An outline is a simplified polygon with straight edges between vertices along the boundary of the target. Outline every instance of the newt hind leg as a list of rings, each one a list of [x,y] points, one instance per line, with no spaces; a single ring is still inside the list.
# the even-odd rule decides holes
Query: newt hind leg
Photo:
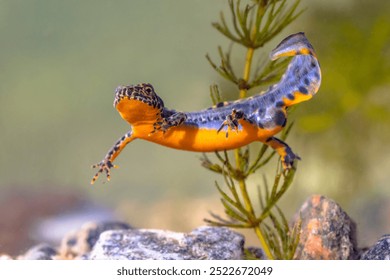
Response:
[[[91,184],[94,184],[98,177],[101,173],[105,173],[108,181],[110,180],[110,169],[113,168],[117,168],[117,166],[112,163],[125,147],[126,145],[135,139],[136,139],[133,134],[133,130],[130,130],[117,141],[113,146],[107,153],[103,160],[96,164],[91,167],[94,168],[98,168],[97,172],[94,176],[91,181]]]
[[[271,147],[280,155],[283,167],[284,170],[288,170],[292,168],[295,160],[300,160],[301,158],[293,152],[289,146],[286,143],[279,139],[275,137],[271,137],[266,140],[265,144],[269,145]]]

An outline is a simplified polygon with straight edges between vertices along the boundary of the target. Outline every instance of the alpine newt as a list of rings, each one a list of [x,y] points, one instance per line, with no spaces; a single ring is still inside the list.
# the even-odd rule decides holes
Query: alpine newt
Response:
[[[259,141],[270,146],[280,155],[282,163],[284,169],[290,169],[296,159],[300,159],[286,143],[273,136],[283,129],[287,119],[286,108],[293,105],[310,99],[318,91],[321,81],[321,72],[314,49],[302,32],[286,37],[270,54],[270,59],[274,60],[288,55],[293,57],[279,83],[273,85],[265,92],[250,97],[229,102],[222,102],[210,108],[193,112],[183,112],[167,109],[163,101],[156,93],[152,85],[147,83],[116,87],[114,105],[122,118],[130,124],[131,129],[115,143],[100,163],[92,166],[99,169],[91,181],[92,185],[101,173],[105,172],[108,180],[110,179],[110,169],[116,166],[112,163],[125,147],[129,143],[136,139],[142,139],[172,148],[198,152],[209,152],[234,149],[247,145],[252,142]]]

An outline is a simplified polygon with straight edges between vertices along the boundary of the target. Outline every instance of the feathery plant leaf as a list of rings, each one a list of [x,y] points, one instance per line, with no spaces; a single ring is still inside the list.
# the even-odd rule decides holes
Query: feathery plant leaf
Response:
[[[260,170],[270,163],[276,152],[269,150],[267,145],[263,145],[254,156],[250,145],[231,152],[223,151],[215,153],[215,160],[211,160],[204,154],[201,160],[204,167],[223,176],[224,186],[215,182],[227,219],[210,212],[211,219],[204,219],[209,225],[252,229],[256,234],[267,258],[272,259],[292,259],[299,241],[300,223],[296,223],[293,227],[289,226],[286,216],[277,204],[291,185],[297,167],[284,172],[279,159],[271,187],[265,175],[262,185],[258,187],[258,193],[259,209],[255,209],[246,184],[249,176]],[[277,81],[281,76],[289,60],[270,61],[263,59],[258,60],[256,65],[252,65],[254,60],[254,53],[270,41],[304,11],[298,9],[300,0],[289,1],[285,0],[228,0],[229,15],[221,12],[218,21],[211,24],[216,29],[231,42],[226,52],[222,47],[218,46],[219,63],[216,63],[207,53],[206,58],[212,68],[223,78],[231,82],[239,91],[239,98],[245,98],[249,89],[270,84]],[[238,45],[246,49],[246,54],[242,76],[236,74],[241,71],[237,65],[232,62],[233,44]],[[210,95],[214,105],[223,101],[218,86],[214,84],[210,88]],[[285,128],[281,138],[285,139],[291,130],[293,123]]]

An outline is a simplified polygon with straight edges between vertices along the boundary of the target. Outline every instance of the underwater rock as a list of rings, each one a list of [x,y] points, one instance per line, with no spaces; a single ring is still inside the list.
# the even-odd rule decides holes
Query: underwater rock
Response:
[[[243,255],[244,237],[240,234],[225,228],[204,226],[196,229],[189,233],[183,233],[161,230],[148,230],[144,229],[128,230],[115,230],[107,231],[101,234],[99,239],[89,255],[88,259],[108,259],[112,260],[116,259],[139,260],[200,260],[204,259],[209,260],[227,260],[242,259]]]
[[[90,222],[83,225],[80,229],[70,232],[63,238],[60,246],[42,243],[29,249],[25,254],[14,259],[42,260],[63,259],[117,259],[140,260],[150,259],[155,260],[197,260],[204,259],[215,260],[250,259],[254,258],[265,259],[264,253],[260,248],[252,247],[244,248],[245,239],[242,235],[227,228],[206,226],[197,228],[188,233],[175,232],[163,230],[133,229],[129,224],[115,221],[108,221],[104,222]],[[375,245],[368,249],[358,249],[356,239],[356,225],[337,203],[332,200],[320,195],[314,195],[305,201],[295,219],[301,219],[301,225],[300,238],[294,258],[305,260],[334,260],[345,259],[381,260],[390,259],[390,235],[384,235]],[[0,252],[0,259],[10,259],[15,258],[7,252]]]
[[[301,218],[301,231],[300,240],[294,258],[302,260],[343,260],[358,259],[358,254],[356,235],[356,226],[354,222],[343,210],[336,202],[323,196],[318,195],[314,195],[307,200],[302,206],[297,216]]]
[[[388,234],[383,236],[378,240],[376,244],[363,253],[361,257],[362,260],[390,260],[390,234]]]
[[[22,256],[18,257],[18,259],[27,260],[52,260],[56,258],[55,256],[59,254],[58,253],[57,250],[53,247],[47,244],[42,243],[32,247]]]
[[[64,237],[61,243],[60,250],[60,254],[63,258],[67,259],[71,258],[80,257],[90,252],[97,241],[101,233],[110,230],[129,229],[133,228],[126,223],[115,221],[107,221],[105,222],[93,222],[85,223],[78,231],[71,232]]]

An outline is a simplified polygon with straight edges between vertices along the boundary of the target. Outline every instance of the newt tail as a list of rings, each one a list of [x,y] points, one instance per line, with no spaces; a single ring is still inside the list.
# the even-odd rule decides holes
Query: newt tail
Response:
[[[100,173],[106,172],[107,180],[110,180],[110,168],[115,167],[112,163],[125,147],[129,143],[136,139],[142,139],[172,148],[198,152],[209,152],[234,149],[247,145],[252,142],[259,141],[270,146],[280,155],[282,163],[284,169],[290,169],[296,159],[300,159],[286,143],[274,136],[283,129],[287,120],[287,107],[311,99],[317,92],[321,83],[321,72],[314,49],[302,32],[286,37],[270,54],[270,58],[274,60],[285,56],[293,56],[284,75],[278,83],[272,86],[265,92],[250,97],[229,102],[223,102],[207,109],[191,112],[181,112],[166,108],[163,101],[156,93],[152,85],[145,83],[134,85],[117,87],[115,94],[114,106],[124,120],[130,124],[130,130],[115,143],[100,163],[93,166],[99,169],[90,184],[94,184]]]

